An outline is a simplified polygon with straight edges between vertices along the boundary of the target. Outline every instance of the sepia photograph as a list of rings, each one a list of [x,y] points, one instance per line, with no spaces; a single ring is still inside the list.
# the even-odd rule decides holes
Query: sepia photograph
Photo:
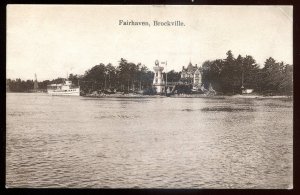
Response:
[[[6,8],[6,109],[5,188],[54,188],[137,189],[293,189],[293,6],[284,5],[118,5],[8,4]]]

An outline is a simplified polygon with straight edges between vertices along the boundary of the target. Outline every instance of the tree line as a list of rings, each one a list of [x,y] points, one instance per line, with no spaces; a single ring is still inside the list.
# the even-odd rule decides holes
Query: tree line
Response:
[[[33,90],[34,88],[34,80],[22,80],[19,78],[15,79],[6,79],[6,87],[7,91],[14,92],[29,92]],[[50,81],[51,80],[46,80],[39,82],[38,83],[38,89],[41,91],[46,91],[47,89],[47,85],[51,84],[55,84],[62,83],[64,80],[64,78],[57,78]]]
[[[145,66],[140,63],[136,64],[131,62],[129,62],[125,59],[121,58],[118,64],[118,66],[114,66],[110,63],[106,65],[102,63],[94,66],[90,69],[86,71],[83,75],[78,75],[70,74],[68,79],[72,81],[73,85],[76,86],[80,85],[82,93],[90,93],[94,91],[107,90],[114,90],[126,92],[152,88],[152,85],[154,73]],[[6,80],[7,84],[7,88],[12,92],[28,92],[34,88],[34,81],[30,80],[24,81],[19,78],[15,80],[9,79]],[[47,85],[54,84],[62,83],[64,81],[64,77],[51,80],[45,80],[41,82],[37,82],[40,90],[47,90]]]
[[[118,66],[114,66],[110,63],[106,65],[101,63],[84,72],[86,73],[79,78],[81,90],[85,93],[90,93],[94,91],[105,90],[113,90],[125,92],[134,91],[150,88],[152,84],[153,80],[154,73],[145,66],[140,63],[136,64],[131,62],[129,62],[125,59],[121,58],[119,62]],[[69,79],[73,82],[77,79],[74,77]]]
[[[265,60],[263,68],[258,65],[253,57],[249,55],[243,56],[239,55],[235,58],[231,51],[229,50],[225,59],[218,59],[210,61],[205,61],[202,65],[201,69],[202,79],[201,81],[207,90],[210,84],[219,94],[236,94],[241,93],[241,87],[252,89],[259,94],[269,94],[273,95],[282,94],[290,95],[293,91],[293,65],[286,64],[282,62],[278,62],[271,57]],[[76,75],[70,74],[68,79],[76,86],[80,85],[82,93],[90,93],[94,91],[109,90],[128,92],[142,90],[152,90],[152,85],[154,72],[149,70],[146,66],[139,63],[136,64],[121,58],[117,66],[114,66],[110,63],[106,65],[102,63],[96,65],[89,69],[82,75]],[[30,80],[24,81],[20,79],[12,80],[7,78],[7,88],[13,92],[27,92],[33,89],[34,81]],[[64,77],[51,80],[38,81],[39,89],[43,90],[47,90],[47,85],[55,83],[63,83]],[[181,73],[173,70],[167,72],[168,82],[174,82],[183,81],[180,77]],[[164,78],[166,78],[166,74],[163,72]]]
[[[220,93],[227,94],[236,94],[241,92],[241,87],[248,89],[253,89],[256,93],[260,94],[264,94],[277,95],[283,94],[290,95],[293,91],[293,65],[286,64],[283,62],[276,62],[276,60],[271,57],[267,59],[264,63],[264,67],[260,68],[253,57],[249,55],[243,57],[239,54],[237,58],[235,58],[230,50],[225,54],[227,55],[226,59],[219,59],[211,61],[205,61],[202,66],[202,82],[206,89],[210,83],[215,90]]]

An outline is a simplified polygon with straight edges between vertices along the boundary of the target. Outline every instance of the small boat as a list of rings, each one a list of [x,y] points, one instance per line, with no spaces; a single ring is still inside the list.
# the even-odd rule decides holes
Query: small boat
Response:
[[[57,84],[52,84],[47,86],[47,92],[49,95],[62,96],[80,96],[80,86],[77,87],[73,85],[71,81],[67,80],[63,82],[65,83]]]
[[[250,94],[255,90],[253,89],[247,89],[243,87],[242,88],[242,94]]]

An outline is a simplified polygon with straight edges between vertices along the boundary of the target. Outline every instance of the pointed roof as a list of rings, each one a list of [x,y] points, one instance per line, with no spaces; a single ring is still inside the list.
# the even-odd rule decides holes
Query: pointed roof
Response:
[[[196,69],[195,72],[195,74],[200,74],[200,70],[198,69]]]
[[[187,70],[190,71],[192,71],[194,68],[191,62],[190,62],[188,66],[187,65]]]

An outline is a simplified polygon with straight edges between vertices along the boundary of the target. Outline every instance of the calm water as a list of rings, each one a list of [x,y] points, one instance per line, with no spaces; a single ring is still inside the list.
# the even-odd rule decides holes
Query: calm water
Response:
[[[8,187],[43,187],[136,188],[292,188],[293,154],[293,131],[292,127],[293,119],[293,101],[243,99],[157,98],[125,99],[112,98],[106,99],[96,99],[80,97],[54,97],[43,94],[18,94],[8,93],[7,98],[7,110],[6,183]]]

